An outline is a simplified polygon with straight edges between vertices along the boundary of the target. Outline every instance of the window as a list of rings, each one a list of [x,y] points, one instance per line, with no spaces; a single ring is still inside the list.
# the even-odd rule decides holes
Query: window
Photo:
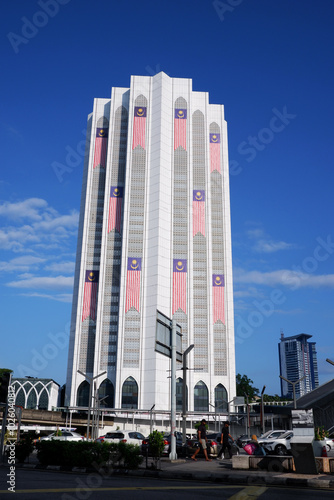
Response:
[[[83,381],[78,388],[77,395],[77,406],[89,406],[89,393],[90,385],[87,381]]]
[[[218,384],[215,388],[215,412],[220,413],[228,411],[228,397],[226,388],[221,384]]]
[[[36,391],[33,389],[32,389],[29,394],[27,401],[27,409],[36,409],[37,407],[37,398]]]
[[[101,384],[99,388],[98,395],[100,401],[103,397],[104,399],[100,403],[100,407],[104,406],[109,408],[113,408],[114,406],[114,387],[112,383],[109,379],[105,379]]]
[[[196,385],[194,389],[194,411],[208,411],[209,409],[208,394],[208,390],[206,385],[203,381],[199,381]]]
[[[49,397],[46,389],[44,388],[40,395],[38,409],[43,410],[48,410]]]
[[[121,407],[124,408],[130,408],[137,409],[138,407],[138,386],[136,382],[132,377],[128,377],[124,383],[123,385],[122,392],[122,402]]]

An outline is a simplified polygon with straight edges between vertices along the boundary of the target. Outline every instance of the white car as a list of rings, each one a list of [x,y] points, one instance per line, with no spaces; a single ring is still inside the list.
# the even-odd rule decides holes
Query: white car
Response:
[[[61,431],[61,435],[57,435],[57,433],[55,432],[45,437],[41,437],[41,441],[45,440],[49,440],[70,441],[81,441],[85,438],[84,437],[77,433],[72,431],[68,431],[64,430],[65,431]]]
[[[286,430],[270,430],[272,431],[268,431],[262,435],[258,438],[258,442],[263,444],[264,446],[266,442],[271,441],[279,437],[283,434],[287,432]]]
[[[277,438],[268,440],[263,442],[263,445],[266,451],[270,454],[282,455],[286,455],[291,448],[291,444],[290,443],[292,436],[293,438],[293,433],[292,431],[288,431],[281,435]]]
[[[130,444],[136,444],[141,446],[142,442],[145,438],[145,436],[139,432],[135,431],[128,431],[122,430],[124,431],[119,431],[109,432],[95,440],[98,442],[122,442]]]
[[[331,451],[331,449],[334,449],[334,439],[328,438],[327,437],[323,439],[325,442],[326,443],[326,447],[327,451]]]

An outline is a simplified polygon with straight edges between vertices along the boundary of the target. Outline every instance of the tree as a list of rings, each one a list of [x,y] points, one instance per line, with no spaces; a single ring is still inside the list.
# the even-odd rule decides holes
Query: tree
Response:
[[[250,403],[254,398],[259,393],[259,389],[254,387],[253,386],[253,380],[249,379],[246,375],[237,374],[236,379],[236,384],[237,396],[245,397],[245,394],[248,395],[249,401]]]
[[[4,368],[3,368],[1,369],[0,370],[0,403],[6,403],[7,399],[9,383],[10,379],[10,375],[12,372],[12,370]]]
[[[264,394],[263,397],[264,402],[277,402],[282,401],[282,398],[278,395],[277,394],[273,395]],[[286,400],[286,398],[283,399]]]

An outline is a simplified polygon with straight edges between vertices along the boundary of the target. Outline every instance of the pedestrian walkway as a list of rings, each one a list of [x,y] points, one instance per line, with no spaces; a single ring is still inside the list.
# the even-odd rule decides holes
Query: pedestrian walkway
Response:
[[[212,460],[212,462],[206,462],[205,459],[199,459],[196,463],[190,459],[171,461],[167,459],[161,459],[161,471],[152,471],[146,470],[132,471],[138,474],[148,476],[152,474],[156,477],[180,479],[192,479],[225,483],[230,484],[251,484],[273,486],[306,487],[325,489],[334,489],[334,475],[326,474],[308,475],[292,473],[276,472],[271,472],[259,470],[238,470],[232,469],[232,460]]]

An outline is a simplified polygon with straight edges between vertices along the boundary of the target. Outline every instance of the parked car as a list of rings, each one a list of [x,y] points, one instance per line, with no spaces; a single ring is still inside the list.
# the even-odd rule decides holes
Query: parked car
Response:
[[[242,434],[244,435],[240,435],[236,440],[236,443],[239,448],[242,448],[252,440],[247,434]]]
[[[122,442],[130,444],[136,444],[141,446],[142,442],[145,438],[145,436],[139,432],[135,431],[128,431],[122,430],[124,431],[119,431],[109,432],[102,436],[96,439],[96,442]]]
[[[221,434],[213,433],[207,433],[207,448],[208,456],[212,458],[217,457],[218,453],[218,443],[217,439],[220,438]],[[199,441],[197,437],[186,440],[187,447],[186,452],[187,456],[193,455],[198,447],[200,447]],[[205,456],[201,447],[200,451],[197,456]]]
[[[271,441],[279,437],[283,434],[287,432],[287,430],[270,430],[272,431],[268,431],[260,436],[259,438],[258,436],[258,442],[263,444],[263,446],[266,442]]]
[[[271,439],[270,440],[276,439],[278,437],[288,431],[284,430],[273,430],[275,431],[270,430],[263,434],[258,438],[258,442],[267,441],[270,437]],[[236,443],[237,444],[239,448],[243,448],[244,446],[252,441],[252,438],[247,435],[248,434],[243,434],[237,438]]]
[[[40,441],[48,441],[52,440],[65,441],[81,441],[85,438],[84,437],[77,433],[72,431],[68,431],[64,430],[65,431],[61,431],[61,435],[57,435],[57,431],[47,436],[43,437],[41,437]]]
[[[176,442],[176,452],[179,457],[185,456],[186,450],[183,444],[182,433],[177,431],[175,432]],[[170,450],[171,441],[171,434],[166,432],[163,436],[164,444],[164,448],[161,456],[169,456],[171,449]],[[152,454],[150,449],[149,440],[149,436],[143,440],[141,448],[143,456],[151,456]]]
[[[218,453],[220,451],[221,447],[221,432],[217,433],[213,433],[207,434],[208,440],[214,441],[217,442],[218,449]],[[230,437],[229,436],[228,441],[231,446],[231,451],[232,455],[236,455],[239,454],[239,449],[236,443],[237,442]]]
[[[290,443],[292,436],[293,438],[293,433],[292,431],[288,431],[283,434],[278,437],[279,438],[269,440],[264,442],[263,445],[265,449],[265,451],[269,454],[284,455],[288,454],[291,449],[291,445]]]
[[[323,440],[325,441],[326,445],[326,447],[327,451],[331,451],[331,449],[334,449],[334,439],[325,437]]]

